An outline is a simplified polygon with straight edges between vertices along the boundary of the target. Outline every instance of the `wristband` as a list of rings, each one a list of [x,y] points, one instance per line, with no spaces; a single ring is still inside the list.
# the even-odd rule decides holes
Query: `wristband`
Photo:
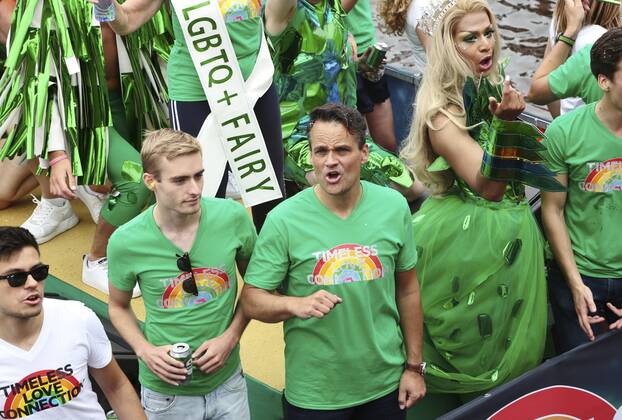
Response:
[[[570,48],[574,47],[575,43],[575,40],[560,33],[557,38],[557,41],[560,41],[564,43],[570,47]]]
[[[485,177],[496,181],[509,182],[514,181],[547,191],[563,191],[567,190],[555,179],[555,174],[546,167],[544,156],[547,150],[545,146],[536,139],[542,135],[536,127],[531,124],[521,121],[504,121],[495,116],[492,121],[488,137],[488,141],[485,147],[480,172]]]
[[[51,167],[60,162],[64,160],[68,159],[67,155],[65,154],[52,159],[49,163],[50,168]]]

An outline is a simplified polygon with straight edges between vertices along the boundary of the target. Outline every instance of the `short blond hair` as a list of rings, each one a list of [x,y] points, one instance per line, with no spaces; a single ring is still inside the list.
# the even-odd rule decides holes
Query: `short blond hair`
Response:
[[[151,131],[145,132],[145,138],[141,150],[141,159],[144,172],[159,176],[159,170],[158,163],[160,158],[171,160],[181,156],[202,152],[200,144],[196,138],[184,132],[168,128]]]

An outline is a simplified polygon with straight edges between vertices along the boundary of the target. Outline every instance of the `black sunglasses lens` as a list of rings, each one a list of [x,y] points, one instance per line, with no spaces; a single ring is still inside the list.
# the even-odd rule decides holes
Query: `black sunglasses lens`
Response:
[[[31,274],[36,281],[42,281],[46,279],[48,275],[49,270],[49,266],[45,265],[41,265],[41,266],[34,268],[36,269],[31,270]]]
[[[186,272],[190,272],[191,270],[191,265],[188,254],[184,254],[184,255],[178,258],[177,261],[177,266],[179,270]]]
[[[197,287],[196,282],[193,276],[192,276],[183,281],[182,285],[182,289],[187,293],[194,294],[192,295],[198,296],[198,291]]]
[[[11,287],[18,287],[23,286],[26,282],[27,278],[30,273],[26,272],[19,272],[11,274],[7,279],[8,283]]]

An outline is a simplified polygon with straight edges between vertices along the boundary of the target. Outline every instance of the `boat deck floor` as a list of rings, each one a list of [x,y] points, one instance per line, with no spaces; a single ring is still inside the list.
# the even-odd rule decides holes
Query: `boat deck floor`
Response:
[[[89,249],[95,231],[95,227],[85,206],[78,200],[73,200],[72,205],[80,220],[77,226],[67,231],[41,246],[42,261],[50,265],[50,273],[62,281],[71,285],[106,303],[108,299],[107,295],[81,282],[82,257]],[[282,323],[268,324],[252,321],[246,330],[241,341],[241,358],[244,371],[256,379],[273,388],[282,390],[284,386],[284,349]],[[34,209],[35,205],[27,196],[11,207],[0,211],[0,225],[18,226],[26,220]],[[142,298],[137,298],[132,300],[132,306],[138,318],[144,321],[145,313]],[[241,279],[237,281],[241,290]]]

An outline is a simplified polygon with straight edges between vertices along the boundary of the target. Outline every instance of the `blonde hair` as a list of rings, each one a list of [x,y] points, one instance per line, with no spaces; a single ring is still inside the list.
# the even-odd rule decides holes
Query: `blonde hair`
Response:
[[[196,138],[186,133],[168,128],[151,131],[145,132],[145,138],[141,150],[141,156],[143,172],[153,174],[156,178],[159,177],[159,169],[158,165],[160,158],[171,160],[181,156],[197,153],[201,153],[201,147]]]
[[[443,128],[433,126],[432,119],[440,113],[445,115],[450,121],[463,129],[468,129],[458,121],[466,116],[463,100],[463,88],[467,77],[475,77],[470,65],[458,52],[454,39],[454,30],[461,19],[469,13],[484,12],[488,15],[494,31],[493,69],[488,78],[493,84],[503,83],[495,65],[498,61],[500,49],[500,39],[498,34],[496,20],[486,0],[457,0],[455,6],[451,8],[438,24],[433,34],[428,55],[428,66],[417,94],[412,126],[406,143],[400,155],[415,172],[418,179],[424,183],[434,195],[442,194],[453,185],[455,177],[451,169],[440,172],[430,172],[426,169],[437,157],[431,146],[428,131]]]
[[[621,26],[621,6],[616,4],[608,3],[597,0],[592,0],[590,3],[590,9],[585,18],[583,24],[584,26],[591,25],[599,25],[608,30]],[[556,33],[562,33],[566,30],[567,24],[564,12],[565,8],[565,0],[557,0],[553,16],[554,27]]]
[[[407,12],[409,5],[413,0],[382,0],[378,6],[378,12],[384,23],[383,29],[386,29],[387,33],[392,34],[402,35],[404,32],[406,24]]]

